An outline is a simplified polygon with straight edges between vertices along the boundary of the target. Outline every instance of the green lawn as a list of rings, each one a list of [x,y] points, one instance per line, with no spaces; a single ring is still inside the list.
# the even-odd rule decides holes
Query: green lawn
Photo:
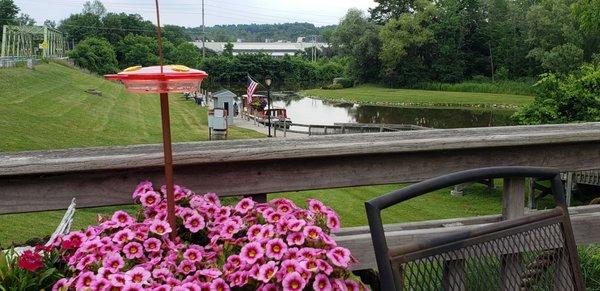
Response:
[[[491,192],[482,185],[475,185],[466,189],[464,197],[454,197],[450,195],[450,188],[416,198],[384,211],[384,223],[415,221],[501,213],[501,185]],[[366,225],[367,221],[364,208],[364,202],[370,199],[403,187],[402,185],[384,185],[375,186],[306,191],[291,193],[269,194],[269,199],[280,197],[286,197],[295,201],[299,205],[305,208],[307,199],[314,198],[321,200],[333,208],[340,214],[343,226],[353,226]],[[5,247],[14,242],[18,244],[23,243],[32,238],[40,238],[51,234],[61,220],[64,211],[49,211],[33,213],[0,215],[0,246]],[[80,229],[95,223],[97,214],[109,215],[119,209],[124,209],[130,212],[136,212],[138,206],[121,206],[77,210],[72,229]]]
[[[302,95],[316,97],[321,99],[366,104],[386,105],[395,106],[420,106],[433,107],[444,106],[459,107],[463,106],[468,107],[487,107],[514,108],[522,106],[532,101],[534,97],[521,95],[501,94],[466,92],[458,92],[436,91],[408,89],[394,89],[373,85],[363,85],[358,87],[334,90],[313,89],[303,91]]]
[[[34,70],[23,68],[0,69],[0,135],[2,139],[0,143],[0,151],[13,151],[55,149],[60,148],[159,143],[162,139],[160,115],[160,103],[157,95],[131,94],[125,91],[124,86],[56,63],[38,65]],[[170,97],[172,133],[174,142],[207,140],[208,134],[206,109],[195,105],[192,101],[185,101],[181,95],[177,94]],[[263,135],[254,131],[238,128],[231,128],[229,136],[234,139],[263,137]],[[102,97],[83,92],[87,89],[96,89],[102,91]]]

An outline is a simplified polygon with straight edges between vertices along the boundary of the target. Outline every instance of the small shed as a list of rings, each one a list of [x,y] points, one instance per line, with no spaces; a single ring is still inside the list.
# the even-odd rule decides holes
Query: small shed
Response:
[[[235,100],[237,96],[236,94],[228,90],[222,90],[217,92],[212,95],[214,109],[223,109],[227,111],[226,115],[227,117],[228,124],[233,124],[234,122],[235,110],[234,112],[235,104]]]

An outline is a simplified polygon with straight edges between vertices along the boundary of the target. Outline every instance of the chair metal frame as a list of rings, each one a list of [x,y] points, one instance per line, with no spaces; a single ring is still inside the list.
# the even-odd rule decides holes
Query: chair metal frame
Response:
[[[378,267],[382,290],[402,290],[403,286],[402,274],[392,265],[392,260],[404,262],[425,256],[456,249],[467,244],[496,238],[502,235],[513,234],[537,226],[553,223],[560,223],[566,253],[573,286],[575,290],[585,290],[581,274],[573,232],[564,195],[564,189],[559,172],[553,169],[534,167],[491,167],[462,171],[438,177],[423,181],[365,202],[367,215]],[[462,231],[439,238],[390,248],[387,243],[381,217],[381,211],[398,203],[441,189],[463,183],[492,178],[526,178],[528,177],[540,178],[551,181],[551,189],[556,205],[554,209],[533,214],[521,218],[502,221],[479,227],[473,230]]]

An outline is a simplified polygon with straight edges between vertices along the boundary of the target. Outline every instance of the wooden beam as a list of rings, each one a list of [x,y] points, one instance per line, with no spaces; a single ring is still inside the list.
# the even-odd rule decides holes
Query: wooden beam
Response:
[[[243,195],[407,182],[413,182],[461,170],[480,167],[509,165],[554,167],[564,171],[591,169],[600,167],[600,123],[565,125],[436,130],[335,136],[278,140],[254,140],[183,143],[174,145],[175,182],[198,192],[215,192],[222,196]],[[80,208],[132,203],[130,193],[139,181],[148,180],[163,184],[162,161],[162,148],[157,145],[59,150],[0,154],[0,213],[6,213],[64,209],[75,196]],[[239,183],[242,176],[244,183]]]

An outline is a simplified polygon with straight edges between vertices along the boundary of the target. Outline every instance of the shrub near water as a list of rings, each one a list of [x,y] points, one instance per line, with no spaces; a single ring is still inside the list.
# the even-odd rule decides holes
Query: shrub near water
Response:
[[[177,223],[177,229],[172,229],[166,221],[167,215],[164,185],[159,192],[148,182],[143,182],[136,189],[133,196],[144,208],[137,219],[119,210],[111,218],[82,232],[74,231],[52,243],[70,268],[66,278],[60,279],[54,286],[54,290],[79,290],[87,288],[98,290],[114,287],[126,290],[301,290],[305,288],[317,290],[363,290],[367,288],[352,278],[348,267],[355,261],[347,249],[338,246],[329,234],[341,227],[337,214],[317,200],[309,200],[307,209],[303,209],[286,199],[276,199],[268,203],[256,203],[248,198],[243,199],[235,206],[223,206],[215,194],[198,195],[182,187],[176,186],[175,191]],[[178,235],[171,238],[173,231]]]

